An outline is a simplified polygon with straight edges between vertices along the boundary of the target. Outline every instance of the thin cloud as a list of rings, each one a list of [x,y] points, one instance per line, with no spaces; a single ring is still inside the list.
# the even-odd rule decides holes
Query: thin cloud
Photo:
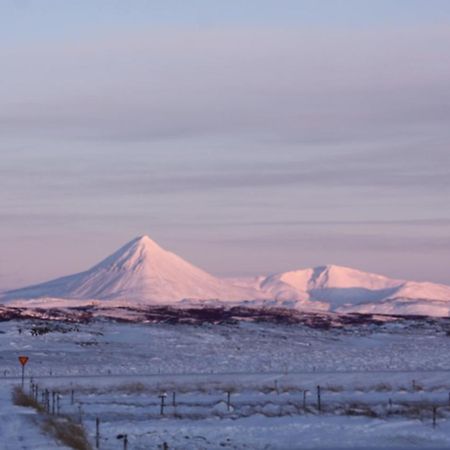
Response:
[[[444,28],[418,28],[386,29],[369,32],[360,30],[292,31],[279,29],[159,30],[137,34],[127,33],[121,38],[100,38],[61,47],[55,46],[19,49],[4,56],[1,93],[3,108],[0,112],[0,129],[9,136],[21,133],[87,139],[142,141],[184,136],[233,135],[289,138],[293,140],[353,140],[409,132],[429,124],[444,126],[450,120],[450,91],[447,81],[450,77],[450,63],[446,57],[450,50],[450,32]]]

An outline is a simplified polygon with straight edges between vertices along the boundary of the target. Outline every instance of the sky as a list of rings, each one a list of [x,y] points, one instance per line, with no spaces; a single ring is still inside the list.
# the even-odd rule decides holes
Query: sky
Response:
[[[0,0],[0,291],[85,270],[134,237],[144,234],[195,264],[219,276],[256,275],[328,264],[337,264],[405,279],[450,283],[450,2],[446,0],[271,0],[223,1],[79,0],[73,3],[56,0]]]

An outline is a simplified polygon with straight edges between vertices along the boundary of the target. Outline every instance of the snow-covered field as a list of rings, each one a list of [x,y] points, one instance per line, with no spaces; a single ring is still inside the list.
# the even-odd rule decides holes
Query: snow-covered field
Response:
[[[9,438],[0,442],[0,448],[52,448],[47,438],[40,433],[36,425],[22,426],[34,415],[22,408],[10,406],[10,388],[19,382],[20,368],[17,358],[21,353],[31,357],[26,372],[40,388],[59,392],[61,412],[82,419],[94,444],[96,417],[100,419],[100,449],[123,449],[123,441],[116,438],[118,434],[128,434],[129,449],[163,448],[164,442],[171,449],[267,448],[271,449],[310,448],[399,448],[450,447],[450,338],[446,334],[446,320],[438,325],[424,322],[389,322],[381,326],[358,326],[342,329],[318,330],[301,324],[289,325],[241,322],[234,325],[213,325],[121,324],[100,320],[87,324],[22,321],[0,322],[0,364],[2,412],[0,431]],[[35,335],[31,331],[56,326],[56,331]],[[320,412],[317,400],[317,385],[321,387]],[[161,409],[161,394],[166,394],[163,415]],[[436,407],[436,426],[433,428],[433,407]]]

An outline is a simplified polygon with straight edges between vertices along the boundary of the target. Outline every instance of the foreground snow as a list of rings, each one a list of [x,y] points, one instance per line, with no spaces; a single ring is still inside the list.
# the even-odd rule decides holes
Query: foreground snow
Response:
[[[71,305],[82,305],[93,302],[120,305],[156,304],[173,305],[197,305],[205,301],[230,305],[251,304],[257,307],[265,306],[288,307],[303,311],[323,311],[413,315],[448,316],[450,309],[450,287],[431,283],[397,280],[344,267],[330,265],[247,279],[221,279],[210,274],[162,248],[146,235],[130,242],[104,260],[87,271],[38,285],[3,293],[0,297],[0,301],[10,305],[23,306],[59,307]]]
[[[27,373],[40,388],[60,392],[62,413],[81,416],[94,443],[96,417],[101,421],[101,449],[122,449],[118,434],[128,433],[130,449],[161,448],[165,441],[171,449],[204,449],[405,448],[450,448],[449,406],[450,378],[450,339],[446,333],[448,322],[398,321],[375,326],[356,326],[323,330],[301,325],[279,325],[267,323],[246,323],[215,325],[116,324],[104,319],[87,324],[35,321],[9,321],[0,323],[0,367],[2,404],[8,404],[11,386],[17,384],[20,371],[17,356],[24,353],[30,357]],[[24,426],[23,409],[7,406],[0,430],[12,439],[11,449],[27,448],[30,433],[43,443],[41,448],[54,448],[40,434],[37,427]],[[164,415],[160,411],[161,393],[166,393]],[[321,385],[321,412],[317,403],[317,385]],[[438,407],[436,428],[432,423],[433,406]]]
[[[3,450],[48,450],[65,449],[68,448],[54,441],[51,437],[44,434],[39,427],[39,422],[36,412],[29,408],[16,406],[11,404],[11,394],[12,386],[17,383],[10,380],[4,381],[0,386],[0,448]]]

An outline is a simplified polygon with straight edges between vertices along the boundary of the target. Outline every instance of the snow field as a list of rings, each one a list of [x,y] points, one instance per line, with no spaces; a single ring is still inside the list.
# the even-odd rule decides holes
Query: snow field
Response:
[[[241,323],[237,325],[211,325],[121,324],[100,320],[86,325],[58,323],[58,327],[44,335],[32,335],[32,331],[41,321],[0,321],[0,380],[5,404],[9,402],[11,386],[19,382],[20,368],[16,358],[23,353],[31,358],[26,370],[28,388],[30,375],[39,388],[59,392],[61,413],[78,417],[80,412],[93,444],[95,440],[95,419],[100,418],[101,449],[122,449],[123,442],[115,437],[126,432],[129,437],[129,450],[159,448],[166,442],[170,449],[239,449],[402,448],[450,448],[450,411],[448,405],[450,386],[450,339],[445,332],[446,322],[441,326],[422,322],[390,323],[381,326],[323,330],[313,329],[303,325],[278,325],[267,323]],[[29,448],[19,443],[27,442],[29,433],[39,433],[38,427],[24,427],[22,413],[8,408],[10,425],[3,425],[2,431],[9,434],[18,449]],[[317,409],[316,386],[321,385],[321,414]],[[167,392],[163,416],[160,412],[160,395]],[[436,427],[432,424],[433,406],[437,406]],[[176,406],[172,406],[172,392],[176,392]],[[308,390],[305,408],[302,393]],[[231,393],[229,410],[227,403],[227,392]],[[74,390],[74,405],[70,400]]]
[[[69,449],[57,442],[42,431],[40,427],[40,420],[35,410],[30,408],[13,405],[11,400],[12,388],[19,383],[11,380],[4,380],[0,385],[0,450],[48,450]]]
[[[127,433],[131,448],[155,448],[165,442],[172,448],[183,448],[192,436],[192,427],[198,430],[193,448],[245,448],[255,444],[254,438],[243,430],[243,434],[236,436],[234,432],[224,433],[223,428],[233,430],[251,423],[254,429],[259,424],[262,434],[279,422],[281,428],[266,436],[268,448],[275,448],[283,427],[288,426],[297,430],[322,423],[324,430],[338,423],[346,428],[358,421],[367,427],[383,429],[384,439],[389,436],[391,430],[398,432],[397,426],[415,424],[416,429],[434,436],[445,434],[445,442],[450,443],[450,433],[445,433],[450,415],[448,374],[412,374],[419,377],[406,384],[411,373],[395,373],[390,384],[385,381],[390,375],[381,372],[355,375],[334,374],[236,376],[206,375],[200,376],[144,377],[136,382],[108,377],[104,379],[84,380],[80,385],[75,378],[70,382],[59,380],[52,384],[61,393],[61,411],[77,417],[81,415],[94,443],[96,418],[100,419],[100,434],[101,448],[122,448],[116,438],[117,434]],[[321,408],[319,412],[316,381],[321,381]],[[220,445],[215,447],[217,432],[223,437]],[[380,447],[393,445],[378,438]],[[436,406],[436,423],[433,427],[433,410]],[[184,429],[185,437],[180,437],[178,428]],[[288,448],[303,448],[304,443],[297,447],[291,443]],[[43,383],[43,387],[51,386],[47,378]],[[166,394],[162,410],[161,394]],[[331,385],[332,379],[343,384]],[[72,390],[75,397],[72,405]]]
[[[450,338],[441,331],[430,326],[420,328],[417,324],[407,325],[389,324],[371,329],[331,330],[317,330],[302,326],[245,323],[215,326],[118,324],[103,322],[77,326],[77,332],[72,324],[65,325],[67,332],[53,332],[40,336],[31,336],[32,322],[11,322],[0,323],[0,376],[20,375],[20,367],[17,360],[18,353],[26,353],[31,358],[27,369],[32,376],[103,375],[141,375],[205,373],[250,373],[334,372],[431,370],[435,371],[450,370]]]

